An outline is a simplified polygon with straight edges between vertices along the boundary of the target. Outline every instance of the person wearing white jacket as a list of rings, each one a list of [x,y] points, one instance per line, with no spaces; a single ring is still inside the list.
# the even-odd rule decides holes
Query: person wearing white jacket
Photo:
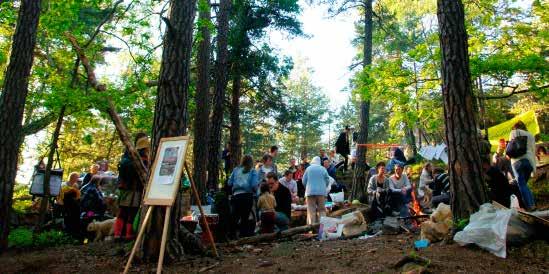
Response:
[[[534,137],[527,129],[525,125],[522,121],[518,121],[513,127],[513,129],[510,134],[509,141],[515,140],[519,136],[527,136],[527,144],[526,153],[515,158],[511,158],[511,162],[514,174],[517,180],[520,192],[525,205],[528,210],[533,210],[535,204],[533,195],[527,184],[530,177],[536,170],[535,141]]]
[[[329,177],[327,170],[320,164],[320,157],[317,156],[313,158],[310,166],[306,170],[303,176],[302,182],[305,187],[305,195],[307,202],[307,224],[314,224],[319,222],[319,218],[326,215],[325,200],[327,194],[326,190],[329,184]]]

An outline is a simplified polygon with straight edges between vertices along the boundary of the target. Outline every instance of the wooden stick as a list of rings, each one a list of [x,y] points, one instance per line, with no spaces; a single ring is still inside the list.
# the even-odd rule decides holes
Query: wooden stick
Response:
[[[188,176],[191,183],[191,188],[195,198],[202,217],[203,222],[205,225],[206,231],[208,238],[211,243],[214,254],[217,258],[219,256],[216,247],[210,228],[208,223],[203,209],[201,205],[201,201],[196,188],[193,177],[192,177],[186,161],[185,161],[184,165],[187,175]]]
[[[162,271],[163,262],[167,238],[168,231],[170,220],[171,206],[167,206],[166,209],[163,231],[161,242],[160,252],[159,257],[157,268],[157,274],[160,274]]]
[[[124,270],[124,274],[128,273],[129,269],[130,266],[137,249],[144,233],[146,227],[150,218],[154,206],[151,205],[147,210],[146,214],[139,232],[133,247],[129,258]]]

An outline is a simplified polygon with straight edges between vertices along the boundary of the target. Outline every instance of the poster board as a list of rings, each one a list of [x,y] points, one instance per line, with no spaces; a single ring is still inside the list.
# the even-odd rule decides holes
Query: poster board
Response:
[[[170,206],[174,203],[179,187],[189,141],[189,136],[180,136],[176,137],[162,138],[158,146],[154,163],[150,171],[149,181],[147,186],[147,190],[145,195],[144,202],[147,205],[153,205]]]

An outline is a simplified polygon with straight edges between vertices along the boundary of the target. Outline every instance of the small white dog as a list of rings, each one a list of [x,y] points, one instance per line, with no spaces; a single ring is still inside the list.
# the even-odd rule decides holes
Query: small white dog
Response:
[[[112,218],[114,219],[109,219],[101,222],[97,222],[95,221],[91,223],[87,226],[87,231],[92,232],[94,231],[96,234],[96,236],[94,240],[96,242],[101,240],[105,237],[114,235],[114,230],[113,226],[116,219]]]

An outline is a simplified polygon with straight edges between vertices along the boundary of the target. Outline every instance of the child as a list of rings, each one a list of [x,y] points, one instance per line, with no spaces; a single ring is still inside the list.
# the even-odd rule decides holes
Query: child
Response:
[[[274,231],[275,212],[276,202],[275,198],[270,192],[269,186],[264,182],[260,187],[261,194],[258,200],[257,206],[260,211],[261,224],[261,228],[260,233],[273,233]]]

